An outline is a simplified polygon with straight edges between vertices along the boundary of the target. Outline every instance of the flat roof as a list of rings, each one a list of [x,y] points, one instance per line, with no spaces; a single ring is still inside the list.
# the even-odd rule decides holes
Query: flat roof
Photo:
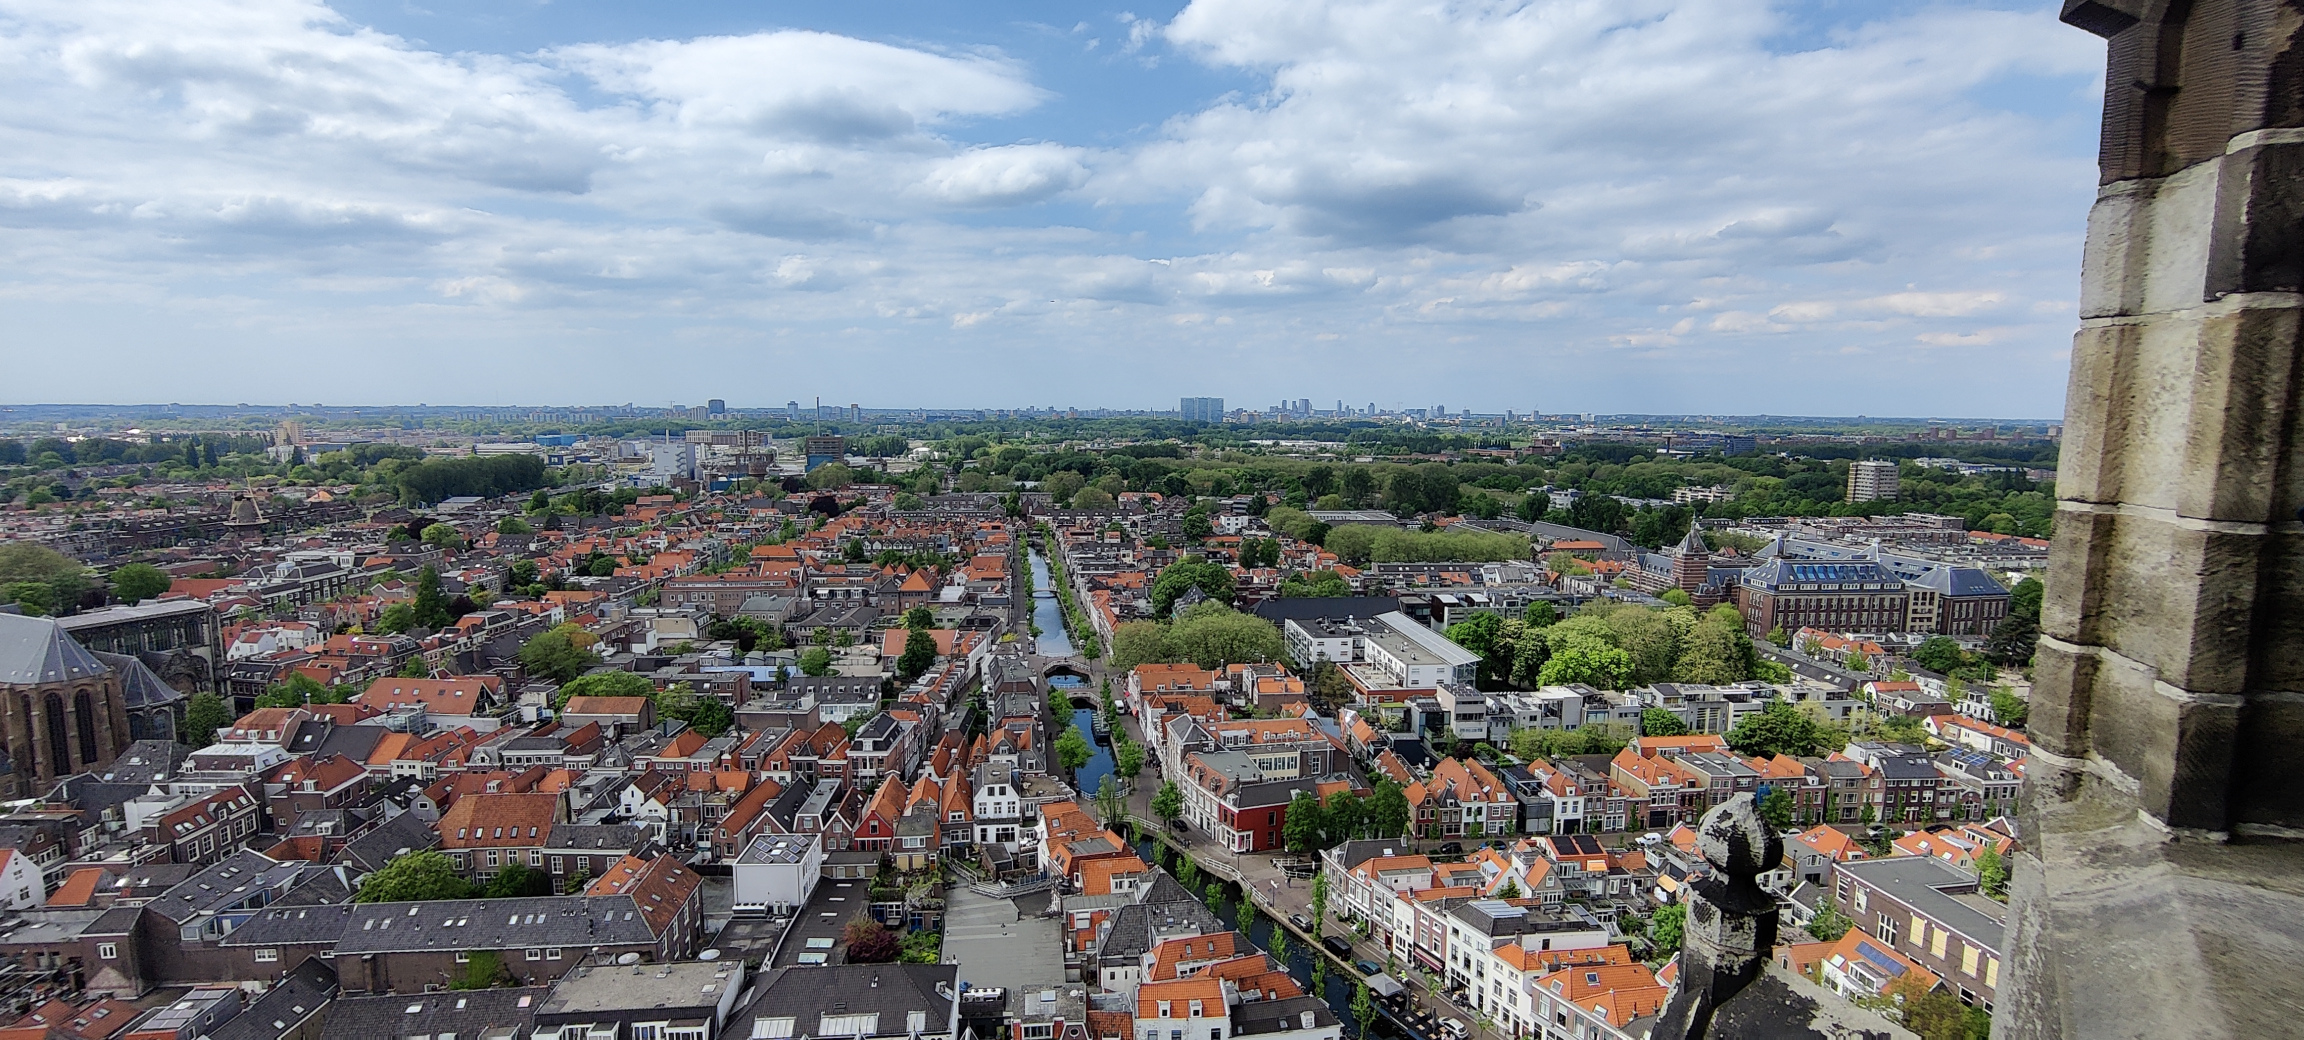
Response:
[[[647,1008],[709,1008],[717,1005],[729,988],[743,986],[742,963],[723,960],[629,965],[586,965],[575,968],[554,985],[550,996],[536,1009],[539,1015],[571,1013],[581,1014]]]

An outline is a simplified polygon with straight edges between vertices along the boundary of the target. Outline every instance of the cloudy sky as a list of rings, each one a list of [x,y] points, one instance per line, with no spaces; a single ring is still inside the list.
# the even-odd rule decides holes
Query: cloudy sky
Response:
[[[0,400],[425,403],[858,401],[871,406],[1173,406],[1176,396],[1517,410],[2046,417],[2060,414],[2101,93],[2102,44],[2055,21],[2053,0],[1532,0],[1528,2],[1205,0],[1154,3],[507,0],[0,0]]]

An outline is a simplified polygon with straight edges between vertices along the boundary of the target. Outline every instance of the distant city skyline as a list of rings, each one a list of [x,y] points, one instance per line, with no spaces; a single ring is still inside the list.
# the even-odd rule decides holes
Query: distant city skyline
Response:
[[[2061,411],[2103,72],[2101,45],[2057,23],[2053,0],[1862,4],[1836,0],[1632,0],[1441,7],[1389,0],[1286,4],[1171,0],[1122,12],[1035,0],[981,5],[483,0],[427,7],[376,0],[65,4],[6,0],[0,90],[0,346],[11,397],[58,400],[378,398],[480,405],[518,398],[687,395],[780,402],[805,385],[829,400],[1095,400],[1142,406],[1272,384],[1281,395],[1399,406],[1446,400],[1485,410],[2053,413]]]

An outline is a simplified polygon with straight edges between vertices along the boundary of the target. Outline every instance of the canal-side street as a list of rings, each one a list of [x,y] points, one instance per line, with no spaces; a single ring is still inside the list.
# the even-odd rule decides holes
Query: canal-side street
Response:
[[[1391,976],[1405,984],[1415,1007],[1434,1021],[1455,1018],[1469,1027],[1473,1040],[1506,1040],[1501,1033],[1483,1026],[1479,1013],[1456,1003],[1411,970],[1401,957],[1390,957],[1378,943],[1360,937],[1333,915],[1320,924],[1323,935],[1343,936],[1351,945],[1350,957],[1338,957],[1289,920],[1291,914],[1312,920],[1310,878],[1289,878],[1268,854],[1236,854],[1218,845],[1196,828],[1182,834],[1161,830],[1162,824],[1149,805],[1163,779],[1155,762],[1141,774],[1128,792],[1127,813],[1138,822],[1143,836],[1135,845],[1148,863],[1158,860],[1153,839],[1156,834],[1165,845],[1190,856],[1203,872],[1231,882],[1236,889],[1247,891],[1260,913],[1250,940],[1269,952],[1271,928],[1288,929],[1291,970],[1301,981],[1310,979],[1310,958],[1329,957],[1328,990],[1323,995],[1346,1023],[1354,1021],[1348,1005],[1362,974],[1354,965],[1361,960],[1388,967]],[[1208,904],[1225,922],[1233,921],[1237,910],[1230,897]],[[1143,741],[1135,719],[1124,718],[1120,728],[1131,740]],[[1097,744],[1097,757],[1109,771],[1110,753],[1104,743]],[[1425,1040],[1441,1040],[1418,1026],[1414,1032]],[[1079,725],[1086,727],[1084,711],[1074,713]]]

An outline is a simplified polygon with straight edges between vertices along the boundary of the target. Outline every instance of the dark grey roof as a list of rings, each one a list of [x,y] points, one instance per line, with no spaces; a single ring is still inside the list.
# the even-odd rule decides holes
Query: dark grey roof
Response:
[[[1287,1032],[1301,1029],[1337,1026],[1340,1020],[1322,999],[1308,995],[1269,1000],[1244,1001],[1229,1011],[1234,1035],[1250,1035]],[[1311,1017],[1309,1024],[1304,1018],[1308,1013]]]
[[[352,839],[339,854],[338,860],[363,872],[379,869],[403,850],[420,851],[435,848],[440,844],[438,834],[432,826],[411,812],[402,812]]]
[[[1835,864],[1835,871],[1848,873],[1906,905],[1936,923],[1990,950],[2001,950],[2006,911],[1989,912],[1975,902],[1983,897],[1960,898],[1948,889],[1974,890],[1978,878],[1937,858],[1921,856],[1897,856]]]
[[[644,847],[650,839],[645,829],[639,824],[555,824],[551,830],[548,846],[550,850],[590,850],[604,852],[630,852]]]
[[[652,945],[657,937],[629,895],[609,896],[549,896],[451,901],[350,904],[296,908],[266,908],[221,941],[226,946],[256,946],[332,942],[338,957],[365,954],[470,949]]]
[[[93,656],[120,676],[122,685],[123,706],[127,711],[164,706],[188,699],[187,695],[170,686],[137,656],[95,652],[91,652]]]
[[[1098,950],[1099,962],[1105,964],[1134,964],[1159,941],[1180,934],[1199,934],[1226,930],[1225,924],[1201,902],[1187,899],[1182,901],[1126,904],[1113,913],[1111,926]]]
[[[549,993],[549,987],[513,988],[339,998],[330,1009],[320,1040],[361,1040],[447,1034],[479,1040],[493,1040],[525,1036],[533,1024],[535,1010]]]
[[[927,1032],[944,1033],[953,1019],[959,984],[960,965],[885,963],[773,968],[763,973],[757,983],[757,995],[749,1008],[732,1018],[727,1031],[738,1036],[750,1035],[753,1019],[792,1017],[795,1021],[793,1036],[823,1036],[820,1023],[825,1016],[879,1014],[875,1035],[906,1035],[908,1013],[918,1010],[927,1014]]]
[[[324,1011],[339,990],[337,974],[326,961],[312,956],[287,973],[275,986],[238,1015],[207,1032],[208,1040],[276,1040],[296,1030],[299,1024]]]
[[[72,638],[54,620],[13,614],[0,614],[0,683],[26,685],[62,682],[105,675],[110,669]]]
[[[283,894],[307,873],[320,869],[300,862],[277,862],[257,852],[241,849],[174,885],[149,904],[151,909],[180,924],[204,913],[267,903]]]

